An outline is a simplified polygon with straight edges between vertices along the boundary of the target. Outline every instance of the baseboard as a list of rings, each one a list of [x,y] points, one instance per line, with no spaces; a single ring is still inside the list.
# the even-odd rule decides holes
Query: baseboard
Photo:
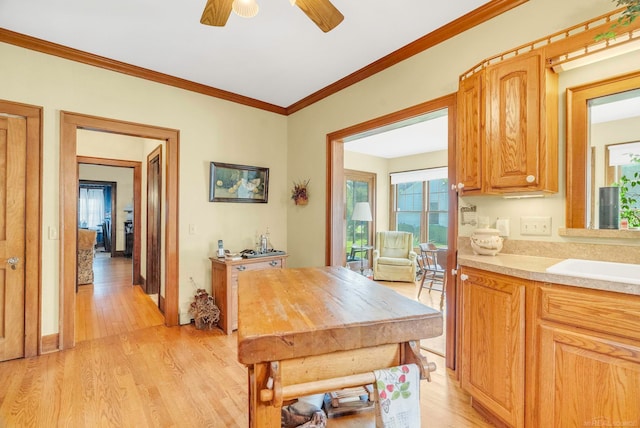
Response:
[[[59,349],[59,333],[54,334],[41,337],[41,354],[44,354],[53,352],[57,352]]]

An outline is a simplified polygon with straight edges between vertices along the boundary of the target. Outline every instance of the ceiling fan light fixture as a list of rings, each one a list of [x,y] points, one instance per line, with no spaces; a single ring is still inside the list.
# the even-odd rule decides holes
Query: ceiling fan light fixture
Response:
[[[238,15],[245,18],[250,18],[256,16],[259,10],[259,6],[255,0],[234,0],[232,4],[232,10]]]

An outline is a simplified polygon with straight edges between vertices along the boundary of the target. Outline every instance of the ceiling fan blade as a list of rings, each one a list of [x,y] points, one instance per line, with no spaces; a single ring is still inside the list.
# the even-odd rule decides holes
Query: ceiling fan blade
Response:
[[[344,17],[338,9],[328,0],[296,0],[296,4],[320,29],[324,32],[329,32],[343,21]]]
[[[233,0],[208,0],[200,20],[201,24],[216,26],[224,26],[228,19],[232,10],[232,6]]]

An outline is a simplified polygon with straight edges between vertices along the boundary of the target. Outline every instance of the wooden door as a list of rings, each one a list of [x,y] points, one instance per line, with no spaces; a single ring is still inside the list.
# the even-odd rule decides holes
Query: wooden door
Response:
[[[0,117],[0,178],[0,257],[0,361],[24,357],[25,341],[25,214],[26,180],[26,122],[25,118]]]
[[[532,54],[503,61],[488,69],[487,94],[487,146],[488,152],[487,161],[489,176],[489,190],[508,191],[512,188],[536,188],[540,182],[540,173],[538,161],[540,153],[541,125],[541,54]]]
[[[162,182],[161,153],[161,146],[160,146],[149,155],[147,162],[147,243],[146,286],[145,291],[149,294],[157,294],[160,292],[161,274],[161,204]],[[160,308],[162,311],[162,304]]]
[[[484,107],[483,88],[484,72],[479,72],[474,75],[460,82],[460,87],[458,93],[458,115],[456,151],[456,184],[461,194],[473,193],[482,190],[482,175],[481,170],[483,160],[482,151],[484,144],[484,125],[483,121]]]
[[[462,291],[462,338],[461,383],[463,388],[472,395],[474,405],[479,403],[483,407],[512,427],[524,427],[524,390],[525,316],[525,285],[514,278],[463,268],[461,273]]]

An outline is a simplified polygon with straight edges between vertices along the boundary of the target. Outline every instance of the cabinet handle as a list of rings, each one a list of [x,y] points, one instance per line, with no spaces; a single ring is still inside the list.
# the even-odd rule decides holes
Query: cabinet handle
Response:
[[[460,277],[461,280],[464,281],[468,280],[469,278],[467,274],[461,274]]]
[[[275,261],[271,261],[270,264],[269,262],[270,266],[274,267],[278,265],[278,262],[274,260]]]
[[[458,183],[457,187],[460,191],[461,190],[464,188],[464,185],[461,181],[460,183]]]
[[[237,270],[241,271],[245,271],[246,270],[246,266],[242,265],[238,266],[237,265]]]
[[[529,183],[533,183],[535,180],[535,176],[531,175],[529,175],[526,177],[526,181]]]

